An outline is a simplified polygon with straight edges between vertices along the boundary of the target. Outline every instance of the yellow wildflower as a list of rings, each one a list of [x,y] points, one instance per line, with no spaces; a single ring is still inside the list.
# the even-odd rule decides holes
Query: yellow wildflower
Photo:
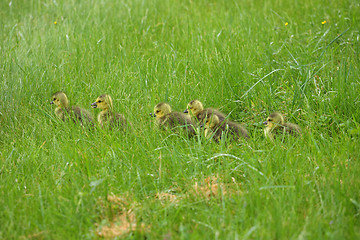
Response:
[[[325,19],[322,23],[322,25],[326,24],[327,22]]]
[[[54,23],[56,26],[57,22],[57,21],[55,21]]]
[[[288,26],[289,23],[287,22],[285,22],[285,26]]]

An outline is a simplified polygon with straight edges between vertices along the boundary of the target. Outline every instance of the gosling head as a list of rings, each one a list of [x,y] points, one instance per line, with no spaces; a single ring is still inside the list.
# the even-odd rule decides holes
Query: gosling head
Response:
[[[161,103],[157,104],[154,108],[154,113],[150,114],[152,116],[157,118],[157,119],[161,118],[167,114],[171,113],[171,108],[169,104],[165,103]]]
[[[188,113],[189,115],[196,116],[204,109],[203,106],[203,104],[198,100],[194,100],[188,103],[187,108],[184,112],[184,113]]]
[[[217,115],[211,115],[210,117],[206,119],[205,126],[204,124],[205,129],[211,129],[211,130],[215,128],[220,122],[220,121]]]
[[[112,100],[110,96],[106,94],[103,94],[98,97],[95,102],[91,104],[92,108],[99,108],[103,110],[105,110],[112,109],[113,105],[113,104]]]
[[[275,112],[275,113],[270,114],[267,119],[263,124],[267,126],[267,128],[272,129],[276,128],[277,126],[282,125],[284,124],[284,120],[283,116],[279,113]]]
[[[69,102],[67,97],[65,93],[60,91],[55,93],[54,93],[52,97],[52,102],[51,100],[50,104],[54,104],[58,107],[63,108],[67,108],[69,106]]]

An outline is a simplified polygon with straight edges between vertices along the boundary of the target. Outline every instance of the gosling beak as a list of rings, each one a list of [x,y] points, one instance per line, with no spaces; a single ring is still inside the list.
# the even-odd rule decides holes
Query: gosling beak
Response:
[[[202,124],[199,126],[200,128],[204,127],[204,124]]]
[[[188,109],[187,109],[183,111],[185,112],[183,113],[188,113]]]
[[[95,102],[91,104],[92,109],[93,108],[97,108],[97,103]]]
[[[152,117],[156,117],[156,115],[157,114],[153,113],[148,114]]]
[[[54,104],[53,100],[52,102],[51,100],[50,104]]]
[[[265,125],[267,125],[269,123],[266,121],[262,123]]]

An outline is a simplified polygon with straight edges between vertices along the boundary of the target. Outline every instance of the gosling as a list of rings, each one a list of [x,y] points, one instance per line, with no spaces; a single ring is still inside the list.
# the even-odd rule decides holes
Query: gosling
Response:
[[[232,121],[226,120],[220,121],[219,117],[218,116],[214,114],[209,117],[209,118],[205,120],[204,129],[205,127],[204,133],[205,137],[209,139],[212,135],[216,142],[218,142],[224,134],[229,133],[235,139],[247,139],[249,138],[249,134],[245,127],[238,123]]]
[[[97,119],[101,127],[107,127],[111,129],[115,126],[119,127],[123,129],[127,127],[128,127],[128,122],[122,114],[114,112],[113,109],[113,104],[112,99],[109,95],[105,94],[102,94],[97,98],[95,102],[91,104],[92,109],[93,108],[98,108],[102,110],[99,114],[98,113]]]
[[[74,106],[70,107],[69,105],[69,101],[65,93],[61,91],[57,91],[59,92],[54,93],[52,97],[52,102],[51,100],[50,104],[55,104],[56,106],[55,113],[57,117],[63,121],[71,120],[75,123],[80,122],[81,125],[84,125],[86,123],[90,123],[92,126],[94,121],[90,113],[86,110],[77,106]]]
[[[203,104],[198,100],[193,100],[187,104],[187,109],[183,112],[186,113],[191,117],[194,117],[195,119],[198,123],[202,123],[204,120],[208,118],[212,115],[216,115],[219,119],[219,121],[224,121],[226,117],[225,114],[224,114],[218,110],[210,108],[208,108],[204,109]]]
[[[150,115],[156,118],[156,121],[160,128],[165,129],[173,129],[177,127],[184,126],[185,131],[191,136],[195,134],[194,125],[190,117],[186,114],[179,112],[172,112],[170,105],[166,103],[158,103],[154,108],[154,113],[150,113]]]
[[[276,135],[287,133],[293,136],[297,136],[301,135],[301,129],[298,125],[290,123],[285,123],[284,118],[280,113],[275,112],[275,113],[270,114],[267,119],[263,124],[267,126],[264,130],[265,137],[271,140],[272,142],[276,137]]]

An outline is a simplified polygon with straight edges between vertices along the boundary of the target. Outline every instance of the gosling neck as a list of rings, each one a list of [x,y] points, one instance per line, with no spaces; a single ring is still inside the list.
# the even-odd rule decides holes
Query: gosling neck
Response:
[[[66,99],[62,99],[64,100],[60,101],[60,106],[59,104],[58,108],[65,109],[69,109],[69,101]]]
[[[107,113],[111,113],[112,112],[112,108],[111,107],[107,105],[106,107],[105,105],[104,109],[103,107],[101,113],[103,114]]]

